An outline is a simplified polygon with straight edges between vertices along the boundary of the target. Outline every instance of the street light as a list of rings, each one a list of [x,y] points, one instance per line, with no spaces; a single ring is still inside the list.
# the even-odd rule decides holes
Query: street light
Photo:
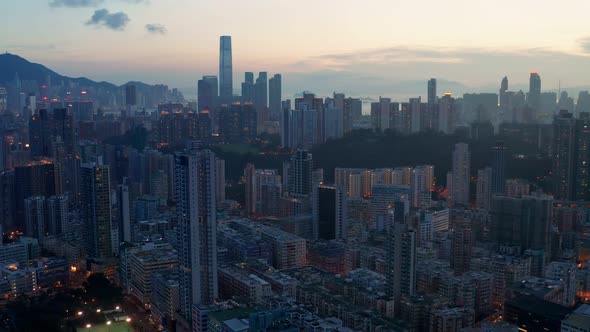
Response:
[[[91,328],[91,324],[86,324],[86,328],[90,329]]]
[[[83,312],[82,311],[78,311],[77,314],[79,316],[83,315]]]
[[[129,318],[126,318],[126,322],[129,322],[127,323],[131,322],[131,318],[127,317]]]
[[[101,312],[101,309],[97,309],[96,312],[99,313]]]
[[[111,325],[111,321],[107,321],[106,323],[107,325]]]

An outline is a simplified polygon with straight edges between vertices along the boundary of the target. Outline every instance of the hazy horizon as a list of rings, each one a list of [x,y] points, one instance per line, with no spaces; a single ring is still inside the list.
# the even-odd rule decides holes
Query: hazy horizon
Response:
[[[84,76],[91,79],[119,84],[134,80],[150,83],[162,83],[178,88],[192,99],[196,94],[196,81],[203,75],[218,74],[219,35],[231,35],[233,44],[234,92],[238,94],[244,71],[282,73],[284,97],[289,97],[305,89],[326,95],[336,90],[357,96],[390,96],[396,98],[425,94],[426,80],[433,76],[439,79],[439,93],[449,91],[458,96],[467,90],[497,92],[502,76],[508,76],[511,90],[527,88],[530,70],[540,71],[544,90],[590,86],[590,43],[584,30],[585,14],[590,8],[590,3],[583,1],[565,1],[562,6],[577,9],[557,18],[553,7],[528,0],[516,2],[501,0],[491,6],[472,1],[454,0],[443,2],[429,1],[418,4],[375,0],[365,4],[327,0],[322,2],[302,1],[296,2],[263,0],[246,3],[234,1],[144,0],[38,0],[22,1],[8,0],[3,9],[7,14],[5,25],[12,28],[0,30],[0,50],[16,54],[68,76]],[[21,19],[25,11],[28,19]],[[24,31],[16,35],[10,31]],[[426,21],[439,23],[419,24]]]

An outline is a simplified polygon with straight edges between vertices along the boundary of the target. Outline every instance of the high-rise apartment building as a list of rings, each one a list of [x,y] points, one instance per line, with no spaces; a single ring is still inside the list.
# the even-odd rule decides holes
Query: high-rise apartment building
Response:
[[[493,176],[493,169],[489,167],[484,168],[486,169],[480,169],[477,174],[476,195],[476,206],[480,209],[489,210],[491,205],[492,190]]]
[[[231,36],[220,36],[219,80],[219,95],[224,103],[230,102],[233,95],[233,76],[232,57],[232,53]]]
[[[561,111],[554,119],[553,124],[553,156],[552,160],[553,194],[557,199],[561,199],[570,200],[574,198],[575,155],[576,139],[575,140],[576,121],[571,113],[565,111]]]
[[[288,185],[288,191],[291,196],[297,197],[311,195],[313,184],[312,176],[313,170],[313,163],[312,154],[305,150],[299,150],[293,154],[290,159],[290,166],[288,169],[288,177],[287,181]]]
[[[414,295],[416,291],[416,232],[408,227],[405,223],[394,218],[393,224],[389,229],[387,243],[387,256],[386,279],[386,295],[393,297],[394,302],[399,304],[403,296],[408,297]],[[394,308],[397,316],[399,313],[399,305],[397,305],[398,309]]]
[[[469,204],[470,196],[470,170],[471,164],[469,146],[465,143],[457,143],[452,154],[452,166],[450,196],[451,205],[459,204],[467,206]]]
[[[586,112],[578,113],[578,119],[576,120],[575,141],[575,164],[576,174],[574,182],[574,197],[578,200],[590,201],[590,113]]]
[[[81,165],[81,217],[84,221],[87,227],[86,234],[87,252],[90,257],[94,258],[105,259],[113,256],[112,225],[110,182],[109,166],[95,163],[85,163]]]
[[[280,118],[280,114],[282,107],[282,79],[281,74],[276,74],[268,80],[269,93],[268,91],[269,97],[269,102],[270,116],[271,120],[277,120]]]
[[[177,154],[175,158],[175,185],[176,207],[178,221],[177,238],[177,249],[179,256],[179,283],[180,315],[188,322],[192,322],[192,314],[194,306],[211,303],[218,297],[217,260],[216,225],[215,172],[215,157],[212,151],[200,149],[197,142],[190,142],[186,152]]]
[[[505,180],[506,182],[505,174],[507,153],[507,149],[503,141],[498,141],[492,148],[492,187],[491,189],[493,194],[499,194],[504,193],[505,189]]]

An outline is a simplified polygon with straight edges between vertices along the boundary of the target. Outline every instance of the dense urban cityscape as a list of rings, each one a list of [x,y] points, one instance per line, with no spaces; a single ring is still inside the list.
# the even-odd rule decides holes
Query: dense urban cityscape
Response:
[[[196,101],[185,97],[179,89],[130,81],[122,86],[62,75],[9,52],[0,57],[0,331],[69,331],[353,332],[590,331],[590,92],[583,90],[573,97],[565,90],[542,90],[543,68],[523,69],[522,76],[530,75],[528,91],[511,90],[509,78],[499,73],[497,91],[456,94],[439,89],[436,78],[424,77],[423,96],[401,100],[384,96],[374,99],[335,92],[327,97],[306,90],[289,99],[282,90],[288,74],[245,71],[242,82],[234,83],[232,36],[219,36],[219,72],[195,80]],[[148,32],[165,33],[164,26],[149,25]],[[97,11],[88,25],[103,22]]]

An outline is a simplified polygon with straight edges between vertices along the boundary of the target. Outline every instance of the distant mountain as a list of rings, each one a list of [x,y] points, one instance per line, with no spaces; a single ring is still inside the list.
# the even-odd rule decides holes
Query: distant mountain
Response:
[[[0,84],[9,88],[9,104],[14,103],[19,92],[38,94],[38,96],[45,95],[49,98],[65,98],[68,93],[75,97],[82,91],[100,107],[112,108],[124,105],[124,94],[125,86],[132,84],[136,86],[139,105],[147,107],[155,107],[158,103],[170,100],[184,100],[181,94],[171,94],[166,85],[151,85],[140,82],[129,82],[120,86],[107,82],[97,82],[84,77],[73,78],[61,75],[43,65],[31,62],[17,55],[6,53],[0,55]],[[46,90],[41,90],[41,86],[51,84]]]

